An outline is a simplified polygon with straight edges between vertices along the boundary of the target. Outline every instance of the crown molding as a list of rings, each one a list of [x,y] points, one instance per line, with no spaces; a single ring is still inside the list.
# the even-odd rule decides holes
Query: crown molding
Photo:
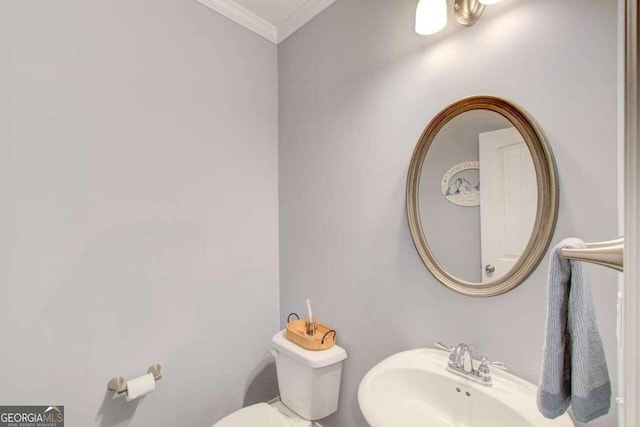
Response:
[[[230,0],[197,0],[197,1],[250,30],[270,41],[277,44],[277,30],[275,26],[247,9]]]
[[[295,12],[281,24],[277,28],[277,43],[279,44],[307,23],[334,3],[337,0],[311,0],[306,3]]]
[[[335,2],[337,0],[310,0],[296,11],[279,26],[274,25],[247,9],[239,5],[232,0],[197,0],[197,1],[261,36],[275,44],[278,44],[290,36],[316,16]]]

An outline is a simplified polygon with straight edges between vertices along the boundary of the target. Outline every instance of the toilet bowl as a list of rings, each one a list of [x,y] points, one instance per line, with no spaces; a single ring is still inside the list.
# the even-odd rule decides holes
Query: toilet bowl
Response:
[[[231,414],[216,423],[213,427],[251,427],[255,426],[264,427],[313,427],[312,421],[305,420],[299,417],[287,408],[279,401],[271,404],[265,403],[259,403],[246,407]]]
[[[271,353],[275,357],[280,400],[270,404],[261,403],[242,408],[219,421],[212,427],[246,427],[250,426],[273,427],[305,427],[318,426],[314,421],[327,417],[337,410],[339,397],[342,363],[347,357],[345,350],[338,346],[322,351],[307,350],[286,339],[286,331],[282,330],[272,337]]]

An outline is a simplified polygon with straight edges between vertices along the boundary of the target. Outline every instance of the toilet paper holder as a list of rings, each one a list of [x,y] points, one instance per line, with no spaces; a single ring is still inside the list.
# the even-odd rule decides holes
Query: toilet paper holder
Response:
[[[108,383],[107,388],[115,393],[114,396],[115,397],[123,395],[127,392],[127,385],[126,380],[121,376],[113,377]],[[154,364],[149,367],[147,371],[148,374],[153,374],[154,380],[157,381],[162,378],[161,369],[161,364]]]

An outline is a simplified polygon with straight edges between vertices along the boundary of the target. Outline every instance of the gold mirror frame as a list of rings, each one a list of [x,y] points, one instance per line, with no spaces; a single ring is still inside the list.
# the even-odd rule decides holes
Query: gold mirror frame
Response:
[[[407,211],[410,233],[418,253],[426,267],[437,280],[447,287],[461,294],[473,297],[487,297],[494,296],[507,292],[520,284],[533,272],[543,258],[552,238],[557,218],[559,199],[559,191],[556,165],[552,151],[542,130],[526,112],[514,103],[498,97],[485,95],[466,98],[451,104],[434,117],[422,134],[413,153],[408,174],[406,196]],[[429,247],[427,238],[424,234],[419,213],[419,183],[423,163],[430,146],[438,132],[454,117],[471,110],[488,110],[498,113],[510,121],[523,136],[532,156],[536,172],[538,196],[536,217],[530,239],[520,258],[509,272],[496,281],[486,284],[467,282],[448,273],[436,259]]]

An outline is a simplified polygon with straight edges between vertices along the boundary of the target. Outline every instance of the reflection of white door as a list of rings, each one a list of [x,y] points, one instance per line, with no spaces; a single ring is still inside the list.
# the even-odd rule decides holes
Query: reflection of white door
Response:
[[[519,259],[531,236],[537,209],[537,188],[535,171],[531,154],[519,131],[513,127],[505,129],[479,134],[481,239],[482,283],[491,282],[505,275]]]

